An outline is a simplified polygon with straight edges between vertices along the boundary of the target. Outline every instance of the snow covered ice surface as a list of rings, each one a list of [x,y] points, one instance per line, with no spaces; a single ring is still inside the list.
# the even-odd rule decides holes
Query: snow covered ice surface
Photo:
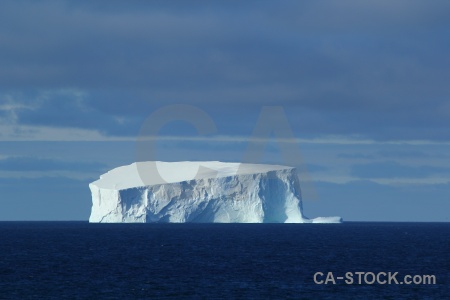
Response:
[[[342,223],[341,217],[322,217],[310,219],[303,216],[300,183],[295,168],[277,165],[228,163],[213,161],[160,162],[149,161],[136,163],[116,168],[100,176],[100,179],[89,184],[92,195],[92,208],[89,222],[113,222],[117,223],[128,222],[208,222],[231,223]]]

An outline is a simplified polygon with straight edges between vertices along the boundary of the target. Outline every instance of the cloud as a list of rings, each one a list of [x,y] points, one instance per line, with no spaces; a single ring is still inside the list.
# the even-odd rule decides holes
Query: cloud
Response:
[[[374,179],[385,178],[423,178],[432,177],[433,175],[437,175],[446,177],[450,177],[450,168],[446,167],[428,166],[425,165],[421,166],[412,166],[400,164],[392,161],[384,161],[382,162],[371,163],[365,164],[356,164],[351,167],[351,175],[356,177],[365,179],[370,178]]]
[[[137,134],[141,119],[132,118],[119,114],[114,114],[104,110],[94,107],[88,93],[79,89],[58,89],[54,90],[40,90],[0,94],[0,98],[5,104],[0,107],[0,118],[2,113],[6,116],[1,119],[5,127],[2,131],[6,131],[7,126],[16,127],[18,131],[26,131],[35,135],[39,135],[43,128],[42,127],[55,131],[63,129],[68,129],[74,131],[96,131],[97,135],[102,134],[106,136],[114,134],[117,135],[128,135]],[[70,139],[70,133],[65,139]]]
[[[378,156],[386,158],[425,158],[433,156],[423,151],[412,150],[406,151],[400,151],[392,150],[388,151],[384,150],[386,151],[378,151],[377,154]],[[435,156],[434,154],[433,157]]]
[[[353,159],[373,159],[374,157],[373,155],[360,153],[340,153],[336,155],[338,158]]]
[[[308,163],[307,165],[306,163],[306,169],[310,172],[314,173],[317,172],[321,172],[330,170],[330,167],[324,165]]]
[[[28,108],[15,109],[18,125],[65,127],[96,130],[106,135],[136,136],[140,122],[154,110],[167,104],[180,103],[197,105],[210,113],[225,135],[250,133],[261,105],[283,105],[298,136],[350,135],[377,140],[450,140],[448,99],[450,90],[447,80],[450,75],[449,42],[445,34],[450,24],[448,1],[436,1],[427,4],[421,1],[332,1],[325,4],[314,1],[285,1],[275,4],[270,1],[249,1],[244,4],[195,1],[187,5],[182,1],[158,2],[136,1],[132,3],[108,2],[50,1],[29,2],[24,6],[14,1],[1,1],[0,9],[0,107],[5,95],[18,91],[25,93],[22,100],[15,99],[15,104],[34,104]],[[57,93],[63,89],[81,90],[85,93],[82,97]],[[52,91],[44,100],[41,90]],[[5,112],[1,111],[0,117],[7,119]]]
[[[343,153],[337,154],[337,158],[356,159],[364,159],[371,160],[376,158],[391,159],[415,159],[438,158],[443,158],[448,157],[447,155],[439,152],[435,152],[435,151],[431,153],[426,151],[412,150],[380,150],[370,154],[364,153]],[[430,142],[422,141],[403,141],[403,145],[414,145],[418,146],[423,145],[443,145],[443,143]],[[398,141],[396,144],[395,142],[381,143],[373,142],[372,145],[391,145],[402,144],[402,141]]]
[[[105,165],[100,163],[92,162],[88,162],[66,161],[58,160],[47,158],[43,158],[27,156],[17,156],[13,157],[9,157],[0,159],[0,171],[17,171],[21,172],[34,171],[69,171],[73,172],[86,171],[97,171],[105,169]]]

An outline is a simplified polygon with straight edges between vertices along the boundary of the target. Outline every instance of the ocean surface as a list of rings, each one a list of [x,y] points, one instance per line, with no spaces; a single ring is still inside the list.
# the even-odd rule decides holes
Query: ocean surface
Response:
[[[267,299],[450,299],[450,223],[380,223],[350,222],[342,224],[90,224],[86,222],[0,222],[0,299]],[[435,275],[437,284],[369,284],[365,282],[359,284],[356,272],[395,273],[397,281],[402,281],[405,275]],[[341,280],[324,282],[331,271],[334,277],[345,276],[345,272],[353,272],[353,285]],[[324,276],[316,276],[323,284],[314,283],[315,272],[322,272]],[[369,283],[373,276],[367,273]]]

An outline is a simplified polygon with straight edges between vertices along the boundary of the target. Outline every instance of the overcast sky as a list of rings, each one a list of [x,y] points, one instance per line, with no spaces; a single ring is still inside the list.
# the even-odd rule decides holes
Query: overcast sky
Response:
[[[185,122],[172,122],[160,130],[158,160],[206,160],[241,161],[263,106],[282,107],[294,139],[271,142],[262,161],[284,164],[279,153],[286,143],[300,148],[302,156],[294,165],[307,167],[308,173],[304,179],[305,213],[313,217],[321,215],[341,215],[345,220],[378,221],[449,221],[450,201],[450,55],[450,1],[346,1],[0,1],[0,207],[0,220],[87,220],[90,212],[90,195],[87,184],[107,170],[136,160],[136,142],[146,118],[168,105],[191,105],[205,112],[217,127],[216,132],[200,138],[193,126]]]

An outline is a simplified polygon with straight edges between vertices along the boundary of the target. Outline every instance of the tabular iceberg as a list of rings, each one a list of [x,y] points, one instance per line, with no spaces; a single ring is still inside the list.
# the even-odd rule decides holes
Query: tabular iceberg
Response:
[[[151,161],[135,163],[116,168],[100,176],[100,179],[89,184],[93,203],[89,222],[113,222],[117,223],[128,222],[208,222],[231,223],[341,223],[341,217],[324,217],[309,219],[303,215],[300,185],[295,168],[277,165],[227,163],[215,161],[199,162],[160,162]]]

